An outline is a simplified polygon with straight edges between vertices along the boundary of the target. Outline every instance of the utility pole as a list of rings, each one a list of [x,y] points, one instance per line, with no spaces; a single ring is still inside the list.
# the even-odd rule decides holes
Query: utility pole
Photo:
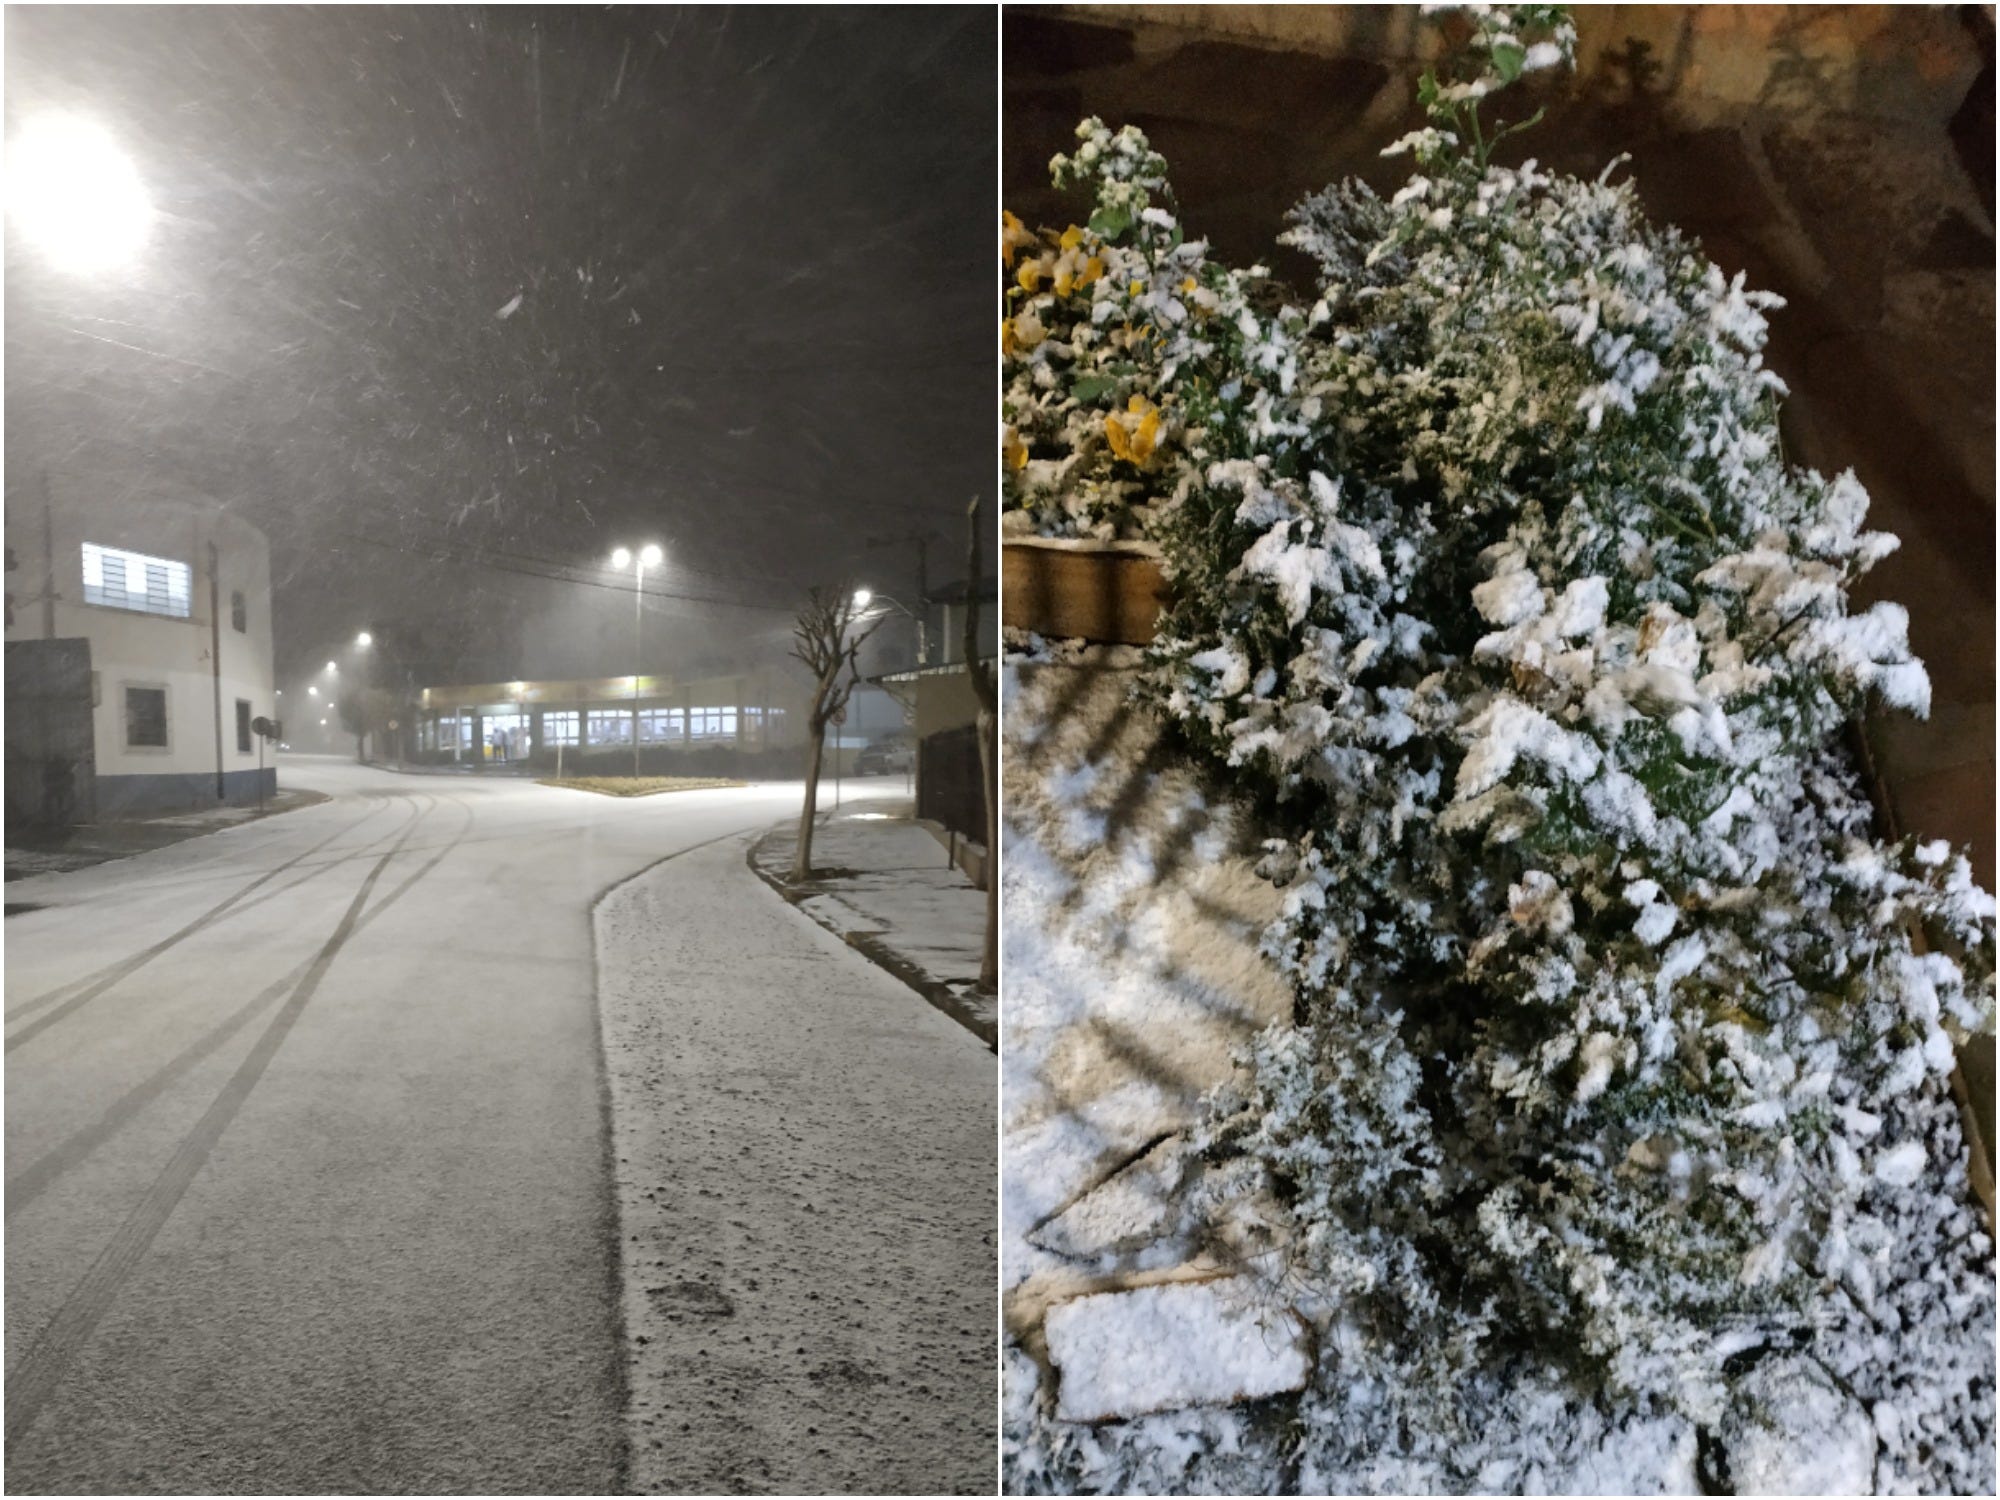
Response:
[[[927,572],[927,555],[929,543],[944,539],[936,530],[920,530],[901,536],[873,537],[866,539],[865,546],[868,550],[914,545],[917,554],[916,563],[917,590],[915,618],[918,636],[918,663],[920,667],[929,665],[928,616],[929,602]]]
[[[206,545],[209,577],[211,639],[210,648],[213,691],[216,757],[216,793],[219,804],[225,800],[224,745],[220,655],[219,576],[219,558],[216,543],[212,540]]]
[[[43,609],[44,639],[55,639],[56,567],[52,515],[52,503],[47,473],[45,469],[40,473],[40,485],[42,493],[44,529],[44,566]]]

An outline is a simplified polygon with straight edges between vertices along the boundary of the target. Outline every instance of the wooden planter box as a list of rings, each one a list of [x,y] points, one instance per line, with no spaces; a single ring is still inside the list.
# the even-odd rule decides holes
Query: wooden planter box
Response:
[[[1022,537],[1002,540],[1002,619],[1005,626],[1032,631],[1043,636],[1081,639],[1098,643],[1142,645],[1152,640],[1168,596],[1157,547],[1147,542],[1109,542]]]

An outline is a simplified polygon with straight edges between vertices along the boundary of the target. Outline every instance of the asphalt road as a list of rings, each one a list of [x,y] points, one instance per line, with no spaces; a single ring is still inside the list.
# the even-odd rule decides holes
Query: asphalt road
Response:
[[[331,802],[90,870],[9,883],[8,900],[46,905],[6,919],[6,1486],[11,1493],[609,1492],[628,1483],[617,1261],[589,907],[602,893],[659,860],[777,820],[798,803],[795,784],[617,800],[520,782],[382,773],[329,759],[288,758],[284,779],[333,794]],[[900,794],[901,776],[871,788]]]

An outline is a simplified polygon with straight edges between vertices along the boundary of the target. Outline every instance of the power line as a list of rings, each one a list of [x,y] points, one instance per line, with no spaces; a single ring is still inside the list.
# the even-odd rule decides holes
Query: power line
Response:
[[[523,576],[626,593],[633,591],[631,586],[616,580],[580,576],[581,569],[574,573],[549,571],[442,543],[429,543],[427,549],[443,555],[434,559]],[[796,608],[791,605],[762,604],[677,591],[639,587],[640,597],[791,615]],[[410,546],[336,529],[332,534],[346,540],[408,555]]]

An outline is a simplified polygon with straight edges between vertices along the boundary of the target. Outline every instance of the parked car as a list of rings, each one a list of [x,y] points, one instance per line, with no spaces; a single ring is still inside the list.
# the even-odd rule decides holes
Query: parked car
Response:
[[[882,741],[868,745],[858,755],[855,764],[855,774],[891,774],[909,771],[914,765],[914,750],[906,741]]]

